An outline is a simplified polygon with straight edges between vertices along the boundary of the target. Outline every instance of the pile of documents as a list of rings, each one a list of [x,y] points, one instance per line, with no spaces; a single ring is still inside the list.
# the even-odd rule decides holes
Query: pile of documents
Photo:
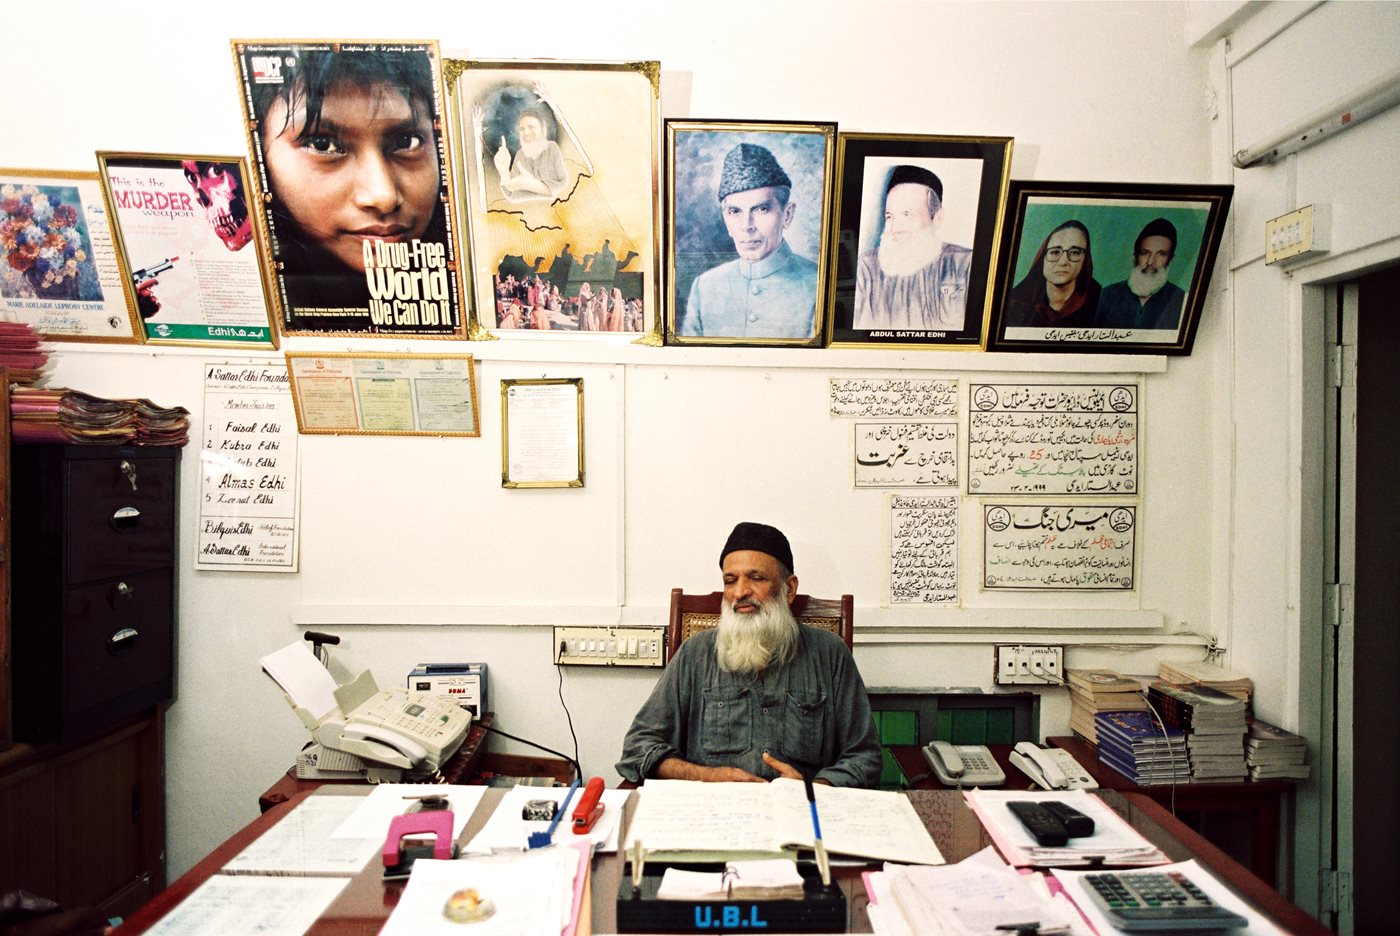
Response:
[[[1008,864],[1017,867],[1073,866],[1101,862],[1111,866],[1147,866],[1166,863],[1168,859],[1164,853],[1145,838],[1101,799],[1082,789],[1063,791],[1015,791],[975,789],[964,792],[964,796],[988,835]],[[1094,829],[1091,835],[1070,838],[1066,844],[1057,846],[1041,845],[1007,804],[1027,800],[1039,803],[1054,802],[1064,803],[1093,820]]]
[[[1095,718],[1098,737],[1097,752],[1101,762],[1141,785],[1182,782],[1190,780],[1190,769],[1184,732],[1169,724],[1159,724],[1149,711],[1132,712],[1101,712]]]
[[[1159,662],[1158,678],[1165,682],[1180,685],[1198,685],[1210,687],[1240,699],[1248,704],[1252,694],[1252,681],[1249,677],[1205,661],[1191,662]]]
[[[1187,733],[1187,743],[1193,780],[1239,781],[1244,779],[1246,772],[1243,741],[1246,728],[1246,701],[1205,685],[1176,685],[1156,681],[1149,687],[1148,696],[1163,721]]]
[[[1147,708],[1140,681],[1108,669],[1068,669],[1066,674],[1069,685],[1071,705],[1070,726],[1073,732],[1092,744],[1097,744],[1096,714],[1106,711],[1141,711]]]
[[[1245,743],[1246,759],[1250,780],[1290,779],[1305,780],[1309,774],[1309,767],[1305,763],[1306,743],[1303,737],[1252,718],[1248,724]]]
[[[164,408],[146,399],[112,400],[65,388],[45,389],[18,388],[12,392],[10,401],[12,433],[15,443],[35,443],[173,446],[183,446],[188,442],[189,412],[182,407]]]
[[[32,385],[41,378],[49,356],[41,346],[39,333],[26,323],[18,322],[0,321],[0,366],[6,367],[9,384]]]

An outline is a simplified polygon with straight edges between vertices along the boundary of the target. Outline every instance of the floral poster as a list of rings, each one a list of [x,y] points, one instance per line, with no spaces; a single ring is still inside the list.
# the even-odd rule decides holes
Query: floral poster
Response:
[[[136,341],[136,320],[126,302],[97,173],[10,169],[0,169],[0,316],[26,323],[51,340]]]

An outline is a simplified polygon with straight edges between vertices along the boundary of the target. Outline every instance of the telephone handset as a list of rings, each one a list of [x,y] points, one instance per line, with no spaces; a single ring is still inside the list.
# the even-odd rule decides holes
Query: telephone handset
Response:
[[[1020,769],[1035,783],[1043,789],[1096,789],[1099,785],[1068,751],[1056,748],[1042,748],[1031,742],[1019,742],[1009,756],[1011,763]]]
[[[402,734],[390,730],[380,725],[373,725],[361,723],[348,723],[342,731],[342,738],[349,740],[362,741],[369,749],[363,753],[375,761],[393,762],[395,754],[407,757],[411,763],[420,763],[426,761],[429,752],[424,747]]]
[[[939,781],[945,785],[958,787],[987,786],[999,786],[1005,782],[1005,776],[988,748],[981,745],[954,745],[944,741],[934,741],[923,747],[923,755]]]

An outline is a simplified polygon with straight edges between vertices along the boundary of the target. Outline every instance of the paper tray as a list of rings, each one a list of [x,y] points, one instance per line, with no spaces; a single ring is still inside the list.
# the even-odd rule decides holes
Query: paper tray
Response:
[[[799,867],[804,883],[804,898],[799,900],[663,900],[656,897],[662,874],[644,874],[641,887],[634,891],[630,874],[625,871],[616,906],[616,925],[619,933],[734,933],[758,931],[773,933],[804,933],[845,932],[847,928],[847,902],[837,883],[824,887],[815,868]]]

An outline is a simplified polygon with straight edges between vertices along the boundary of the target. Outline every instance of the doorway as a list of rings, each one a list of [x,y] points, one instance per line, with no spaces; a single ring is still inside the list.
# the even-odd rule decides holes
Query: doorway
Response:
[[[1400,801],[1394,792],[1400,768],[1400,501],[1400,270],[1396,266],[1340,286],[1328,325],[1330,341],[1339,344],[1335,399],[1329,407],[1329,490],[1335,499],[1331,523],[1334,626],[1328,629],[1329,703],[1332,744],[1322,759],[1324,789],[1330,789],[1331,855],[1324,855],[1323,904],[1333,915],[1322,919],[1344,936],[1396,932],[1392,892],[1396,878]]]

